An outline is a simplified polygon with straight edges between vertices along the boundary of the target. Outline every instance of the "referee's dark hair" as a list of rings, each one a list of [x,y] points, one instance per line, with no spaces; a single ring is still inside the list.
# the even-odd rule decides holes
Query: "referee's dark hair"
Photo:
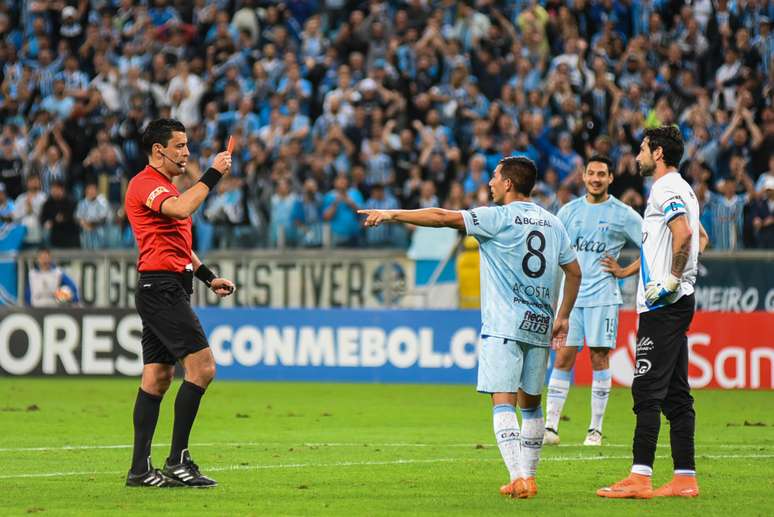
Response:
[[[609,173],[613,174],[613,164],[612,160],[608,157],[604,155],[600,154],[594,154],[587,160],[587,164],[593,162],[603,163],[606,164]]]
[[[148,156],[151,154],[153,145],[157,143],[166,148],[173,132],[186,132],[185,126],[179,121],[175,119],[160,118],[150,122],[143,133],[141,140],[143,149]]]
[[[498,164],[501,168],[501,175],[506,179],[510,180],[517,192],[525,196],[529,196],[534,187],[537,177],[537,168],[533,161],[526,157],[522,156],[514,157],[512,156],[501,159]]]
[[[648,137],[649,148],[651,152],[655,151],[659,146],[662,149],[664,162],[667,166],[678,167],[684,152],[684,145],[681,133],[676,125],[669,125],[656,128],[645,129],[643,137]]]

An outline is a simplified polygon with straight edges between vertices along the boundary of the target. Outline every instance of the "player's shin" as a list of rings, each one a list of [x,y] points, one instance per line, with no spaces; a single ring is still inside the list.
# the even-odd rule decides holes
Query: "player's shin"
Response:
[[[570,384],[571,372],[553,368],[548,385],[546,407],[546,427],[558,432],[558,428],[561,414],[568,395]]]
[[[130,472],[134,474],[142,474],[149,470],[149,457],[151,453],[151,444],[158,419],[162,397],[149,394],[141,389],[139,389],[134,408],[133,416],[134,434],[133,457]]]
[[[179,463],[182,452],[188,448],[188,443],[191,430],[198,411],[201,399],[205,392],[205,389],[189,381],[183,381],[179,389],[175,402],[175,416],[174,420],[172,442],[169,460],[169,463]]]
[[[603,420],[611,389],[611,373],[609,369],[594,371],[591,390],[591,418],[589,426],[589,430],[595,430],[601,433],[602,431]]]
[[[509,404],[496,404],[493,409],[493,421],[494,431],[498,447],[504,462],[508,470],[511,481],[522,476],[520,469],[520,454],[521,446],[519,425],[514,405]]]
[[[521,408],[522,420],[521,447],[521,474],[525,477],[535,477],[542,447],[545,422],[543,415],[541,405],[534,408]]]

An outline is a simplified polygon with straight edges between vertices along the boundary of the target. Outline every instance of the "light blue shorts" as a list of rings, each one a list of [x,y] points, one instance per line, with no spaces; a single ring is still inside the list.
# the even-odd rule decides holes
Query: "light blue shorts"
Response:
[[[538,346],[503,338],[490,336],[480,336],[477,391],[484,393],[515,393],[520,388],[529,395],[540,395],[543,389],[549,354],[549,348]]]
[[[606,305],[593,307],[574,307],[570,314],[568,335],[566,341],[566,346],[583,348],[585,338],[585,344],[591,347],[610,348],[615,348],[618,328],[618,317],[619,305]]]

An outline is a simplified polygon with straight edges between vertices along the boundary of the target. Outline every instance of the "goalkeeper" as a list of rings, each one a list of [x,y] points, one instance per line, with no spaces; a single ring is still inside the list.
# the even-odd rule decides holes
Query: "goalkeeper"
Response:
[[[632,387],[636,425],[633,441],[633,462],[630,475],[621,481],[597,491],[598,496],[613,498],[646,498],[671,496],[696,497],[699,493],[696,477],[694,444],[695,414],[688,379],[688,351],[686,334],[692,319],[695,306],[694,291],[699,253],[706,241],[699,219],[699,205],[692,188],[680,175],[677,169],[684,150],[681,134],[674,125],[645,130],[637,160],[640,175],[653,177],[653,183],[645,211],[642,235],[640,274],[637,297],[639,324],[636,349],[636,362]],[[651,481],[662,411],[670,423],[670,439],[675,476],[669,483],[653,491]]]

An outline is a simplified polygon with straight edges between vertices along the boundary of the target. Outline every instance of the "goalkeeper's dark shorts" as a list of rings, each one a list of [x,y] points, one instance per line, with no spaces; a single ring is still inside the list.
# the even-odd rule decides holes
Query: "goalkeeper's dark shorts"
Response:
[[[159,363],[173,365],[188,355],[208,347],[207,339],[200,322],[190,305],[190,295],[184,286],[185,280],[182,274],[171,272],[140,272],[135,293],[135,304],[143,325],[141,342],[143,353],[143,364]]]
[[[634,376],[632,391],[635,413],[649,409],[656,409],[662,411],[667,415],[692,408],[693,399],[690,394],[688,379],[688,350],[686,333],[693,317],[695,306],[695,298],[693,294],[682,297],[673,304],[640,314],[636,350]]]

